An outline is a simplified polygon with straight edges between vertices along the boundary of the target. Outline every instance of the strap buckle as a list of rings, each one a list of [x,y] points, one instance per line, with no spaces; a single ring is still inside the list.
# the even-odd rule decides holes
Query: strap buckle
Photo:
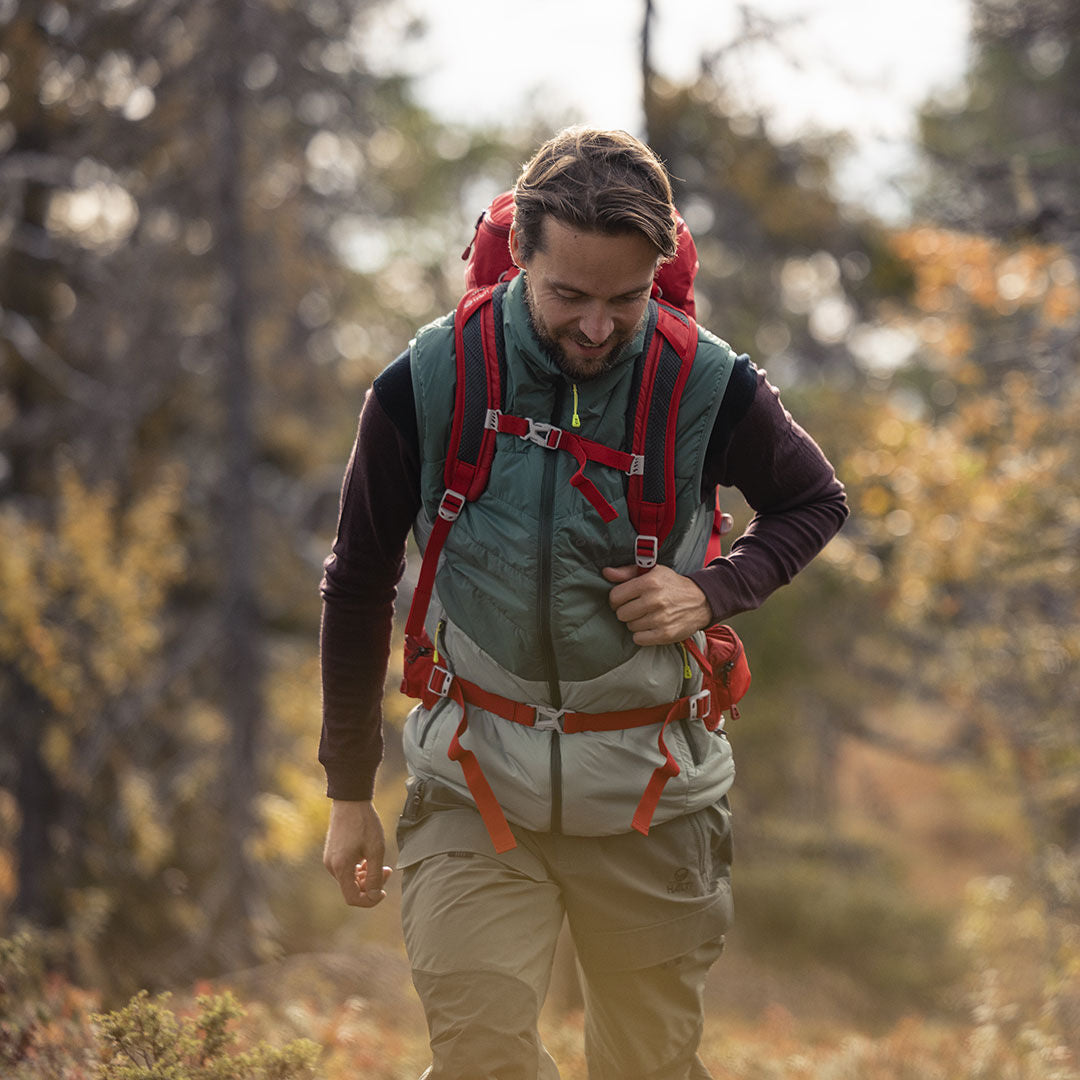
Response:
[[[487,409],[485,416],[485,429],[498,431],[501,414],[500,409]]]
[[[549,423],[537,422],[527,417],[528,431],[520,437],[547,449],[558,449],[563,433],[562,429]]]
[[[447,697],[454,675],[445,667],[437,664],[432,667],[427,686],[428,691],[440,698]]]
[[[563,718],[565,710],[542,705],[534,705],[535,714],[533,726],[534,730],[563,732]]]
[[[632,476],[644,476],[644,468],[645,458],[643,454],[633,454],[631,457],[631,463],[627,475]]]
[[[711,693],[707,688],[689,698],[689,715],[690,719],[699,719],[704,720],[711,715]]]
[[[658,538],[654,535],[639,534],[636,539],[635,550],[635,563],[639,568],[648,569],[656,565],[658,554]]]
[[[452,522],[456,520],[467,501],[463,495],[447,487],[438,506],[438,516]]]

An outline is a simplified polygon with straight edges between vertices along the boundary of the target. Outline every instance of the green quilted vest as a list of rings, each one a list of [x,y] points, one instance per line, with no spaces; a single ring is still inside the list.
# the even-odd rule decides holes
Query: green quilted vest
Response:
[[[520,703],[586,712],[629,710],[673,701],[701,689],[700,673],[688,671],[680,645],[640,648],[611,610],[601,568],[634,563],[636,532],[628,517],[626,475],[592,461],[585,472],[619,515],[608,524],[569,481],[578,464],[571,454],[499,432],[487,490],[466,506],[450,529],[440,559],[425,627],[448,669],[485,690]],[[628,831],[637,804],[662,756],[657,741],[659,724],[625,730],[566,734],[517,724],[470,705],[461,745],[474,753],[507,820],[530,829],[581,835],[606,835]],[[502,304],[507,364],[502,412],[558,426],[616,449],[629,449],[632,434],[634,369],[645,339],[643,331],[617,367],[594,380],[574,385],[540,349],[531,330],[520,276],[511,282]],[[679,405],[675,449],[676,521],[659,552],[659,561],[685,574],[701,566],[712,522],[712,506],[702,502],[700,489],[705,452],[735,356],[727,345],[700,329],[696,357]],[[422,328],[412,344],[410,360],[420,440],[422,508],[414,531],[423,550],[442,495],[456,380],[451,317]],[[730,746],[723,735],[682,719],[665,736],[680,771],[664,788],[653,821],[658,823],[714,803],[728,790],[734,775]],[[449,748],[462,717],[458,704],[445,697],[431,709],[418,704],[404,726],[404,748],[410,771],[472,797]]]
[[[601,567],[633,563],[636,533],[627,515],[627,476],[592,461],[585,472],[620,515],[608,524],[569,482],[578,465],[571,455],[500,433],[487,489],[478,501],[467,505],[449,533],[435,587],[447,617],[504,667],[524,679],[546,682],[552,689],[547,704],[557,705],[559,682],[589,680],[625,662],[638,648],[607,602],[610,585],[601,577]],[[644,342],[642,331],[622,363],[598,379],[573,385],[542,350],[531,333],[520,277],[511,282],[502,308],[508,362],[503,411],[565,428],[614,448],[627,448],[632,434],[634,364]],[[684,571],[700,565],[701,541],[711,523],[711,507],[702,507],[700,491],[704,453],[735,356],[729,347],[703,331],[697,357],[681,401],[675,452],[677,511],[675,527],[661,548],[659,561]],[[444,489],[443,474],[455,388],[452,322],[445,318],[421,331],[413,344],[411,360],[422,461],[421,487],[424,510],[432,520]],[[689,548],[699,562],[679,566]]]

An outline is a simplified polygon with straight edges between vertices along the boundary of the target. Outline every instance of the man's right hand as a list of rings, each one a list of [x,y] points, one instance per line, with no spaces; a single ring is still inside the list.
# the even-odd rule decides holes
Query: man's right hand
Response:
[[[392,867],[383,865],[385,846],[382,824],[371,801],[346,801],[334,800],[332,805],[323,858],[324,867],[336,879],[348,905],[366,908],[374,907],[385,898],[384,884],[392,872]]]

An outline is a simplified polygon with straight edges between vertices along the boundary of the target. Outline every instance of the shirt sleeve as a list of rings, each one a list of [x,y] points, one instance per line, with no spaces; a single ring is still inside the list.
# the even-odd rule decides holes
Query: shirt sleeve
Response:
[[[710,491],[717,485],[737,488],[755,513],[745,532],[734,542],[729,553],[688,576],[704,591],[716,622],[760,606],[773,591],[786,584],[814,558],[841,527],[849,514],[844,489],[820,447],[783,407],[778,390],[768,382],[764,372],[748,364],[756,383],[749,405],[734,425],[719,431],[726,410],[722,407],[706,459],[705,485]]]
[[[418,452],[415,442],[395,424],[375,389],[367,393],[343,484],[337,536],[322,579],[323,610],[320,643],[323,718],[318,757],[327,775],[327,795],[338,800],[366,800],[372,797],[376,772],[382,756],[382,701],[390,648],[397,586],[404,571],[407,535],[420,506]]]

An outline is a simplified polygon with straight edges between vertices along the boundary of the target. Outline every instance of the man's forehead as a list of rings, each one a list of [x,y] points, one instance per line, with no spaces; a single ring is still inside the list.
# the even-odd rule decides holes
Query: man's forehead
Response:
[[[643,231],[627,226],[607,229],[584,225],[551,213],[546,213],[541,217],[539,222],[537,250],[544,250],[549,237],[558,233],[571,233],[578,236],[587,237],[613,238],[637,237],[656,250]]]

